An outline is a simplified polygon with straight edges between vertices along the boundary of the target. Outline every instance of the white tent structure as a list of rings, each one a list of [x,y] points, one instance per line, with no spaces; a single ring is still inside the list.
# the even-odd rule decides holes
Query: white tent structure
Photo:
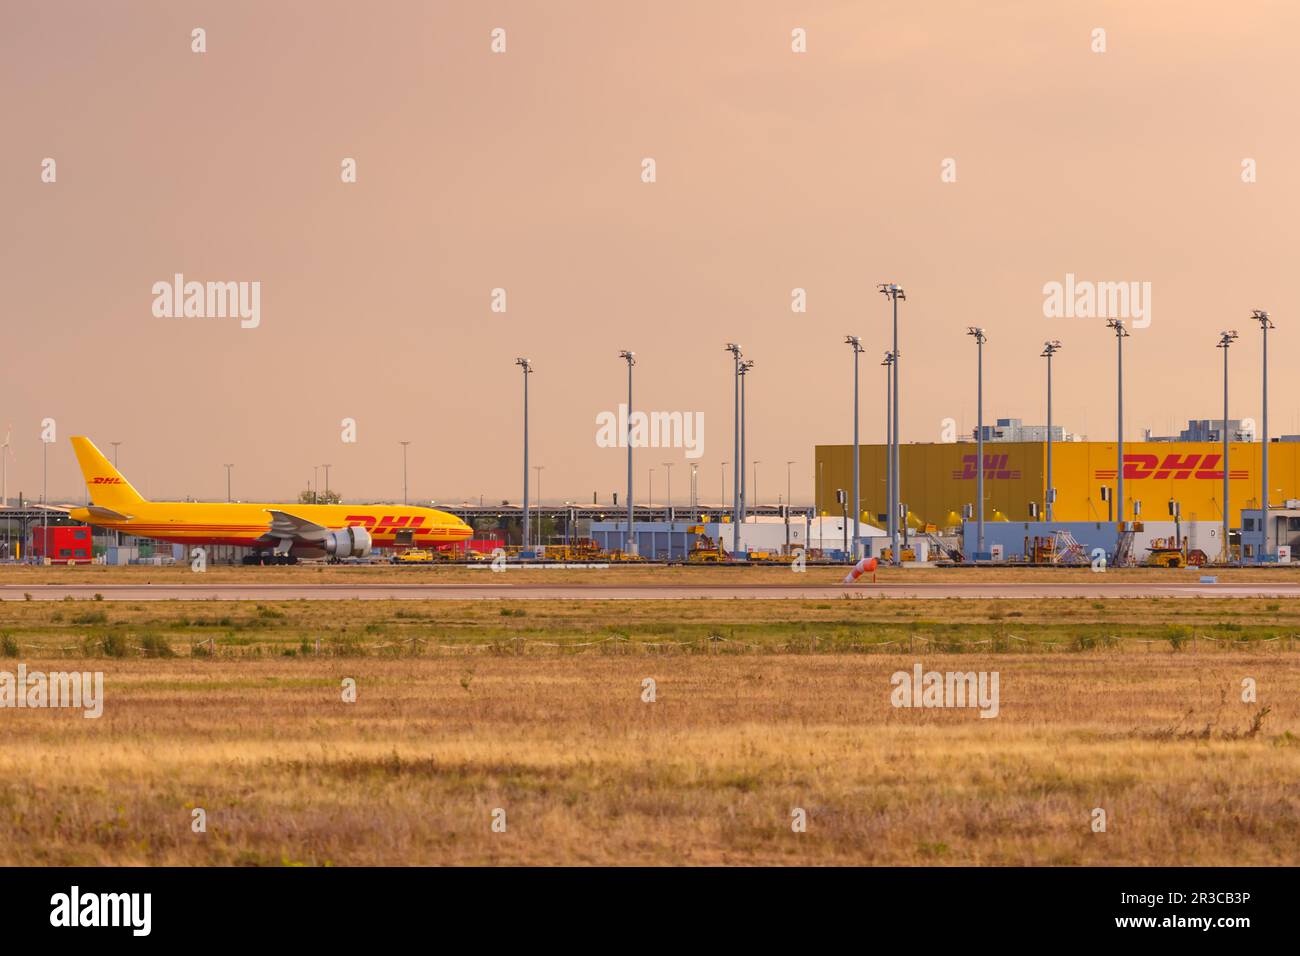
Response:
[[[809,537],[809,545],[810,549],[827,551],[844,549],[846,537],[846,525],[850,549],[853,531],[852,520],[839,516],[823,516],[812,519]],[[868,523],[862,521],[859,525],[859,535],[865,540],[868,553],[875,554],[877,550],[870,539],[888,537],[887,531]]]

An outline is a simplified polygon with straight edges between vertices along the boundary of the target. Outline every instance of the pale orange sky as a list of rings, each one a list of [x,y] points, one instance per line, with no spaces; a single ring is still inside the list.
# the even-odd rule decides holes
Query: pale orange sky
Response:
[[[314,464],[331,462],[333,485],[349,498],[401,498],[401,439],[409,439],[413,499],[520,498],[520,354],[532,358],[533,454],[548,502],[623,489],[624,452],[595,446],[595,416],[624,400],[623,347],[637,351],[637,407],[705,413],[701,496],[716,501],[720,460],[731,459],[730,339],[758,363],[749,381],[749,458],[760,460],[759,496],[773,502],[793,458],[796,501],[810,501],[814,444],[851,441],[848,332],[863,336],[863,441],[883,440],[882,369],[889,313],[874,284],[902,282],[903,441],[938,441],[944,417],[975,425],[973,323],[987,329],[985,416],[1044,421],[1042,340],[1059,337],[1055,420],[1098,441],[1114,438],[1114,345],[1101,320],[1043,318],[1043,284],[1073,273],[1084,280],[1152,282],[1152,323],[1126,345],[1127,438],[1221,414],[1219,330],[1234,327],[1232,417],[1260,416],[1259,337],[1250,309],[1273,313],[1271,431],[1300,433],[1295,261],[1300,137],[1295,108],[1300,8],[1290,3],[796,3],[61,2],[9,0],[0,13],[0,205],[7,220],[0,241],[7,346],[0,423],[14,423],[9,493],[40,494],[40,419],[56,418],[60,442],[50,450],[50,498],[80,500],[83,490],[67,436],[120,441],[122,470],[146,495],[224,499],[227,461],[238,498],[288,499],[307,484]],[[188,279],[262,282],[262,324],[153,317],[151,285],[179,271]],[[674,461],[673,497],[684,502],[689,468],[681,450],[637,452],[638,501],[650,466],[662,501],[664,461]],[[340,442],[341,418],[357,419],[360,442]],[[790,312],[792,288],[807,289],[808,313]],[[357,158],[358,183],[339,181],[344,157]],[[791,53],[792,28],[807,29],[808,53]],[[489,311],[494,286],[508,291],[506,314]],[[207,29],[207,53],[190,52],[192,28]],[[658,182],[641,183],[641,158],[656,159]],[[507,53],[492,55],[489,32],[507,30]],[[40,182],[43,158],[57,160],[57,183]],[[1258,182],[1241,182],[1242,159],[1257,160]],[[1107,53],[1090,51],[1094,27],[1106,29]],[[957,182],[940,182],[941,162],[956,159]]]

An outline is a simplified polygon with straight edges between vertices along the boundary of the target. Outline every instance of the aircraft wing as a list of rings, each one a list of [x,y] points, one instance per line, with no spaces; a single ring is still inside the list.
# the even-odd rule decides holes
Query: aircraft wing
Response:
[[[273,519],[266,535],[273,538],[310,542],[321,541],[329,535],[329,529],[318,524],[280,510],[268,509]]]
[[[354,527],[332,530],[319,524],[278,509],[266,509],[272,518],[268,531],[261,536],[260,543],[265,546],[273,543],[276,554],[295,554],[300,556],[315,557],[330,555],[336,557],[363,556],[370,551],[371,540],[366,528]]]

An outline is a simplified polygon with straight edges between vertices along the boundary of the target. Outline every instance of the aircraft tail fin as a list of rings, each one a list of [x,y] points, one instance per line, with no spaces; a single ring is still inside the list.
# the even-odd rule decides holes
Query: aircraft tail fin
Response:
[[[92,501],[96,505],[123,512],[129,512],[131,506],[146,501],[89,439],[83,436],[73,436],[71,440]]]

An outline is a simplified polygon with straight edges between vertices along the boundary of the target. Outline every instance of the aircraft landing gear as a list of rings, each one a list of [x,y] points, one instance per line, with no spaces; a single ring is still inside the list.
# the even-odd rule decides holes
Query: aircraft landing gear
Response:
[[[259,552],[242,557],[243,565],[294,565],[298,563],[298,558],[291,554],[271,552]]]

